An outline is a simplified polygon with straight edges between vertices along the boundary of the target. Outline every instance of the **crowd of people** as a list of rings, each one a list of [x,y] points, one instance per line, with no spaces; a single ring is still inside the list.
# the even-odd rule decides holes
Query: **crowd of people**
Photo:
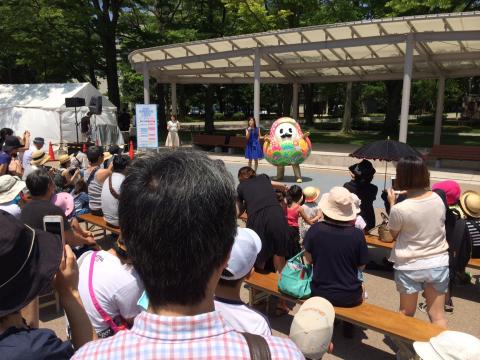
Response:
[[[0,356],[6,359],[110,359],[201,358],[246,359],[255,353],[271,359],[319,359],[332,348],[331,340],[334,324],[333,306],[354,307],[366,298],[363,271],[369,260],[364,234],[376,226],[372,207],[378,189],[371,184],[375,170],[367,160],[351,167],[352,181],[321,194],[318,187],[286,186],[246,166],[238,171],[238,188],[222,161],[211,159],[202,152],[179,150],[139,158],[132,162],[114,145],[106,152],[99,146],[90,146],[85,154],[61,155],[53,162],[44,150],[44,139],[36,137],[30,144],[30,135],[27,131],[21,139],[3,128],[0,158],[0,227]],[[418,293],[423,292],[431,321],[445,328],[444,305],[452,285],[448,235],[445,224],[448,206],[459,208],[465,217],[465,228],[476,256],[480,242],[480,194],[470,191],[453,199],[448,189],[431,191],[428,170],[422,159],[406,158],[397,163],[397,191],[389,190],[390,230],[397,241],[391,255],[397,288],[400,294],[400,311],[411,317],[415,313]],[[243,282],[253,271],[281,273],[287,260],[303,251],[304,261],[313,264],[312,296],[298,311],[291,326],[290,339],[274,337],[267,316],[242,302],[240,292]],[[67,318],[68,341],[62,341],[49,329],[39,329],[39,297],[53,290],[57,292]],[[103,217],[108,226],[119,230],[120,235],[110,235],[101,243],[79,223],[79,216],[86,213]],[[63,218],[64,239],[44,231],[43,218],[52,214]],[[290,310],[286,302],[277,301],[277,314],[282,315]],[[344,322],[344,336],[353,337],[354,326]],[[437,342],[417,344],[426,354]],[[480,352],[479,340],[471,336],[470,346]],[[238,226],[238,218],[246,219],[246,228]]]

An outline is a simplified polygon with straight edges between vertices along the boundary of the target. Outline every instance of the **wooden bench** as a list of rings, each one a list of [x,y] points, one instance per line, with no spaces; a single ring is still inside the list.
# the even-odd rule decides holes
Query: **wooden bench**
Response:
[[[394,340],[404,354],[411,353],[410,346],[414,341],[426,341],[442,332],[444,329],[436,325],[411,317],[407,317],[399,312],[391,311],[375,305],[365,302],[360,305],[352,308],[335,307],[335,317],[357,325],[361,327],[371,329],[389,336]],[[262,274],[255,272],[245,281],[249,288],[249,294],[250,304],[253,305],[255,301],[253,291],[255,290],[287,300],[296,303],[303,303],[303,300],[296,299],[282,293],[278,289],[278,273]]]
[[[109,231],[114,234],[120,235],[120,231],[118,228],[114,228],[108,225],[107,224],[103,217],[90,214],[83,214],[78,217],[82,220],[87,224],[87,231],[91,231],[94,226],[101,228],[103,231],[104,237],[106,237],[106,232]],[[91,224],[91,226],[88,225]]]
[[[388,249],[392,249],[395,243],[396,242],[389,242],[391,243],[383,242],[381,241],[378,236],[372,235],[365,235],[366,240],[367,244],[375,247],[379,247]],[[467,266],[471,268],[473,268],[480,269],[480,259],[470,259]]]
[[[440,161],[443,159],[461,160],[474,161],[480,161],[480,146],[469,146],[447,145],[434,145],[428,155],[429,158],[437,159],[435,166],[440,168]]]
[[[192,140],[192,144],[198,146],[207,146],[211,147],[224,146],[225,142],[225,136],[221,135],[216,135],[198,134],[194,134]]]

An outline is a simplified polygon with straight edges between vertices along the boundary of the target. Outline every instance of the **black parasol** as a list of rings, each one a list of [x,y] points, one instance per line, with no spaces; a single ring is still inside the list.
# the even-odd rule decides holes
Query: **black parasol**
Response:
[[[353,152],[349,156],[361,159],[365,159],[387,161],[397,161],[404,157],[412,156],[423,157],[421,153],[407,144],[386,138],[386,140],[379,140],[369,144],[364,145]],[[384,189],[386,184],[386,180],[387,164],[385,164],[385,170]]]

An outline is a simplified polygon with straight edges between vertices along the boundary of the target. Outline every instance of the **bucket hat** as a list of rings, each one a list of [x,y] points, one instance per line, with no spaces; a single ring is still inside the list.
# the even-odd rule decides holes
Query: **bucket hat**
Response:
[[[419,355],[422,359],[435,360],[475,360],[480,359],[480,339],[477,338],[469,334],[456,331],[449,331],[447,330],[432,338],[427,342],[414,342],[413,346],[417,355]]]
[[[26,183],[20,180],[20,178],[11,176],[12,175],[6,175],[0,176],[0,203],[6,203],[14,200],[17,195],[24,189],[26,188]]]
[[[320,195],[320,189],[312,186],[309,186],[304,189],[303,188],[303,193],[305,201],[305,202],[309,203],[314,202],[317,200]]]
[[[460,198],[460,203],[462,208],[466,214],[474,218],[480,218],[480,195],[478,192],[472,191],[465,191]]]
[[[355,176],[356,177],[362,179],[367,178],[373,176],[376,172],[376,171],[371,162],[365,159],[360,162],[352,165],[348,168]]]
[[[436,190],[439,189],[444,191],[445,192],[447,204],[450,206],[455,205],[459,200],[461,192],[460,186],[459,186],[458,182],[451,180],[446,180],[433,184],[432,186],[432,190]]]
[[[327,352],[332,337],[335,314],[334,309],[331,303],[325,299],[320,297],[312,297],[305,301],[295,315],[290,328],[290,338],[299,348],[305,357],[311,359],[321,359],[323,355]]]
[[[6,136],[4,142],[3,147],[2,145],[2,150],[6,152],[9,152],[15,149],[23,147],[18,138],[18,137],[12,135],[10,136]]]
[[[330,192],[323,195],[319,203],[319,206],[322,212],[328,217],[334,220],[341,221],[350,221],[354,220],[357,216],[356,209],[352,195],[346,188],[340,187],[333,187]]]
[[[0,318],[17,311],[23,308],[39,295],[48,289],[59,267],[63,253],[61,237],[43,231],[34,229],[22,223],[14,217],[4,211],[0,211],[0,253]]]
[[[43,165],[47,162],[50,161],[50,156],[47,154],[42,150],[37,150],[32,153],[32,158],[30,164],[33,165],[38,166]]]
[[[52,196],[51,201],[52,204],[60,208],[64,212],[67,217],[73,212],[74,208],[74,199],[72,195],[63,191]]]

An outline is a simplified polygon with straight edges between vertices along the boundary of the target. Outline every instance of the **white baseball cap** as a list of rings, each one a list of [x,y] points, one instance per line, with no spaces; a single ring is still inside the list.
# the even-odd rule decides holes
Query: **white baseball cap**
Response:
[[[221,276],[222,279],[229,280],[237,280],[246,276],[251,270],[262,247],[262,244],[260,239],[256,232],[247,228],[241,228],[237,228],[237,233],[226,269],[234,276]]]
[[[302,352],[305,357],[313,360],[320,359],[328,350],[333,333],[333,327],[335,316],[334,308],[330,302],[323,298],[319,297],[312,297],[305,301],[301,306],[299,310],[295,315],[290,328],[290,338],[298,347]]]
[[[455,331],[444,331],[436,336],[431,338],[428,342],[414,342],[413,346],[417,355],[424,360],[476,360],[480,359],[480,339],[466,333]]]

